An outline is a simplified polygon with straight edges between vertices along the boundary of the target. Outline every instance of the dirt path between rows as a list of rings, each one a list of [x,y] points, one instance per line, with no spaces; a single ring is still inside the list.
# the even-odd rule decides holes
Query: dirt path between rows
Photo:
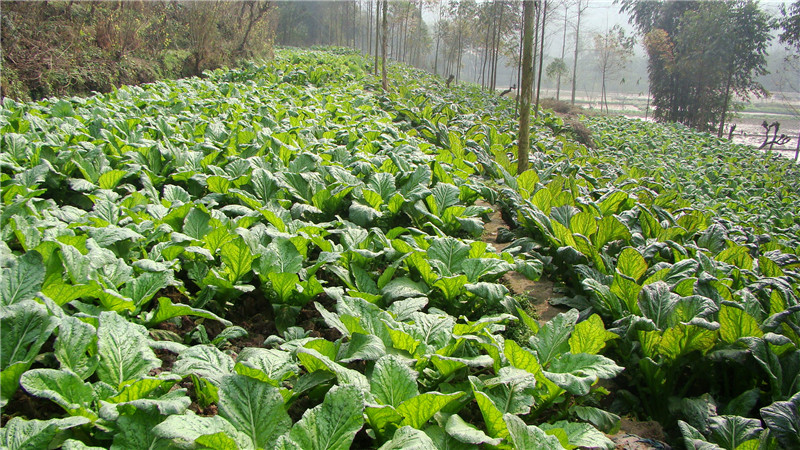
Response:
[[[555,284],[551,281],[543,278],[538,281],[531,281],[518,272],[510,272],[503,276],[502,281],[509,289],[513,295],[526,295],[530,302],[531,308],[535,311],[538,320],[542,323],[549,321],[559,313],[567,310],[550,304],[549,300],[555,297],[554,290]],[[499,210],[494,210],[490,217],[490,221],[484,224],[484,232],[480,240],[491,244],[499,254],[510,244],[496,242],[499,228],[508,228],[502,218]],[[480,206],[492,207],[486,202],[476,202]]]

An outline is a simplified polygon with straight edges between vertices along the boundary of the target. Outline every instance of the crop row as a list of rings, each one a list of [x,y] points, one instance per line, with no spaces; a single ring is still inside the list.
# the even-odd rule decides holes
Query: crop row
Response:
[[[2,333],[0,373],[4,414],[0,443],[10,448],[337,448],[471,448],[475,446],[530,448],[614,448],[606,436],[618,429],[620,417],[601,408],[609,391],[599,381],[615,379],[614,400],[631,400],[617,411],[646,414],[668,424],[677,419],[687,445],[704,440],[731,449],[797,445],[800,343],[798,195],[785,181],[797,178],[797,168],[767,158],[743,165],[744,150],[705,135],[639,122],[592,119],[598,150],[578,145],[560,119],[545,112],[533,126],[532,170],[516,175],[513,102],[466,86],[445,90],[441,82],[409,68],[393,67],[393,90],[382,93],[360,55],[285,50],[272,62],[210,73],[205,77],[122,88],[110,94],[23,104],[6,101],[0,114],[2,135]],[[561,279],[572,291],[563,302],[575,308],[540,326],[499,280],[509,271]],[[491,203],[502,208],[518,239],[501,254],[479,239]]]

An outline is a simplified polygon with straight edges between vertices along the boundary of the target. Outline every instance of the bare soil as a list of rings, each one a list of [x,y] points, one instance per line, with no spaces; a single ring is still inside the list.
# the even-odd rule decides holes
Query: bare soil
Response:
[[[664,443],[666,436],[661,425],[657,422],[653,421],[642,422],[627,418],[621,418],[620,431],[616,434],[608,437],[616,444],[615,449],[620,450],[652,450],[650,449],[662,450],[671,448],[668,444]]]
[[[531,281],[518,272],[510,272],[503,276],[502,281],[514,295],[526,295],[531,307],[536,314],[539,321],[543,323],[550,320],[565,309],[550,304],[549,300],[556,297],[554,293],[554,282],[543,278],[538,281]],[[498,229],[507,226],[503,220],[499,210],[495,210],[490,217],[490,221],[484,224],[484,231],[481,240],[494,246],[498,254],[508,247],[508,243],[497,243]],[[476,202],[482,206],[492,206],[487,203]]]

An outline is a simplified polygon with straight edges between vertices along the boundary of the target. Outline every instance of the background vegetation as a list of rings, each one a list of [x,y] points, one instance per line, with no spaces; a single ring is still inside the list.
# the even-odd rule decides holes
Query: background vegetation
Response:
[[[241,60],[272,55],[273,16],[274,4],[264,1],[230,2],[216,0],[199,2],[144,1],[86,1],[3,2],[2,23],[3,58],[2,73],[2,96],[20,99],[39,99],[53,95],[87,94],[93,91],[105,92],[124,84],[138,84],[159,79],[198,75],[204,70],[235,64]]]

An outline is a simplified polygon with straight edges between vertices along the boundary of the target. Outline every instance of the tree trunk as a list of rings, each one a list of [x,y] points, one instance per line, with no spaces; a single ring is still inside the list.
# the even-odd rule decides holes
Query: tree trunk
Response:
[[[438,65],[439,49],[441,32],[442,10],[441,1],[439,4],[439,17],[436,26],[436,41],[435,52],[434,71],[433,69],[434,75],[438,75]]]
[[[524,19],[522,45],[523,49],[522,66],[521,95],[521,100],[518,135],[518,155],[517,174],[521,173],[528,169],[528,153],[530,149],[530,101],[532,90],[533,74],[531,68],[532,62],[533,14],[534,4],[532,0],[523,0],[523,21]]]
[[[578,0],[577,20],[574,56],[572,76],[571,103],[573,106],[575,103],[576,88],[577,72],[576,74],[580,42],[579,37],[581,16],[583,11],[581,7],[581,0]]]
[[[723,107],[719,126],[718,131],[718,137],[722,138],[723,134],[727,111],[729,104],[730,90],[732,81],[733,71],[732,62],[728,68],[728,75],[726,83],[726,87]]]
[[[522,25],[520,29],[520,43],[518,55],[517,66],[517,86],[515,94],[515,109],[514,114],[517,115],[521,93],[521,75],[522,65],[524,33],[525,24],[524,9],[524,4],[523,9]]]
[[[388,14],[388,0],[383,0],[383,10],[382,27],[383,31],[382,42],[382,86],[384,91],[388,91],[387,61],[387,46]]]
[[[568,5],[566,2],[564,5],[565,9],[564,14],[564,28],[562,42],[561,61],[564,62],[566,46],[566,42],[568,22]],[[556,100],[559,101],[560,99],[560,94],[561,80],[562,74],[559,70],[557,77],[557,91]]]
[[[488,61],[489,57],[490,36],[490,32],[491,31],[487,30],[484,41],[484,46],[482,54],[481,71],[480,75],[481,87],[486,88],[487,86],[485,72],[486,74],[486,65]]]
[[[535,22],[533,26],[534,37],[533,37],[532,60],[532,88],[530,94],[530,101],[533,102],[535,91],[535,77],[537,70],[537,55],[539,44],[538,45],[539,33],[540,17],[541,9],[539,5],[539,0],[534,1],[534,8]]]
[[[372,19],[373,15],[372,4],[370,1],[367,1],[368,9],[368,17],[367,21],[368,25],[367,34],[367,55],[372,51]]]
[[[492,69],[492,78],[491,85],[493,91],[497,88],[497,71],[499,59],[500,48],[502,44],[502,31],[504,11],[505,7],[505,3],[501,1],[500,4],[500,10],[499,19],[496,31],[496,42],[494,50],[494,63]]]
[[[536,96],[536,100],[534,112],[538,118],[540,95],[543,64],[543,55],[545,36],[545,31],[547,7],[547,0],[544,0],[544,3],[541,21],[541,37],[539,57],[538,78],[537,83]]]
[[[378,77],[378,66],[379,50],[378,45],[379,47],[380,27],[380,0],[378,0],[376,4],[376,14],[375,37],[375,55],[374,76]]]

